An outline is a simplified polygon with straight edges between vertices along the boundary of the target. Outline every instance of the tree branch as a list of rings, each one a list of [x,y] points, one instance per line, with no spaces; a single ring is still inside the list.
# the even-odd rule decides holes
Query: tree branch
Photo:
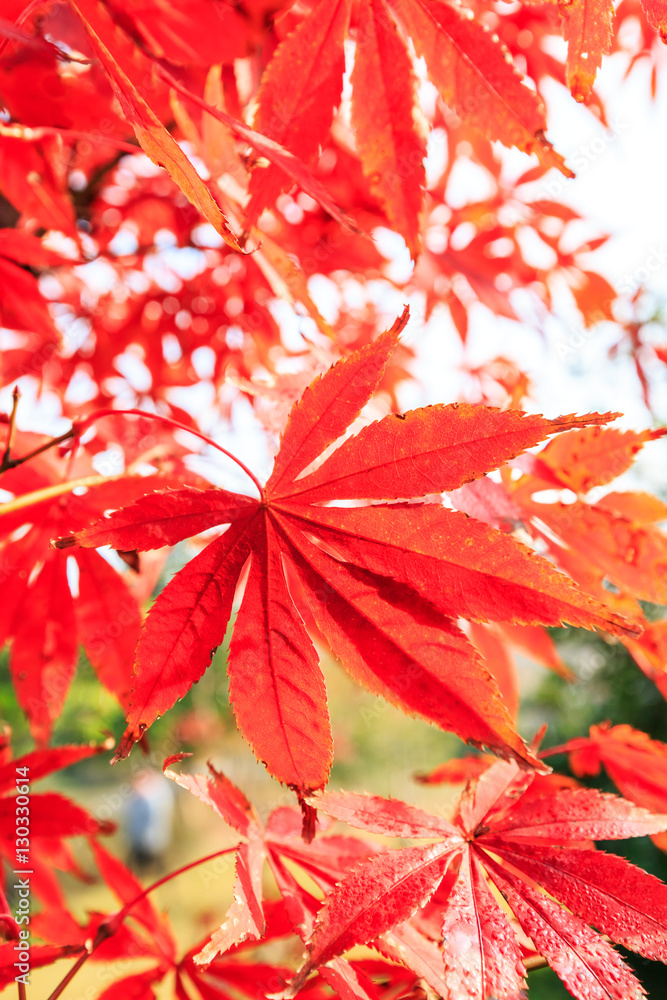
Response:
[[[95,937],[86,952],[79,957],[76,962],[46,1000],[57,1000],[76,974],[98,947],[118,930],[135,905],[141,901],[154,890],[179,875],[210,860],[237,850],[240,845],[236,845],[213,853],[189,863],[162,877],[152,884],[115,914],[111,915],[99,926]]]

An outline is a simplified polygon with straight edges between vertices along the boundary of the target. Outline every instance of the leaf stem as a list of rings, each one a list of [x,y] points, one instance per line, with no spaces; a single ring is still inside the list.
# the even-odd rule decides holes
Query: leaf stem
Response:
[[[54,1000],[61,995],[63,991],[67,986],[92,953],[94,949],[101,941],[97,942],[97,935],[89,950],[84,951],[82,955],[77,960],[49,997],[48,1000]]]
[[[26,992],[25,985],[22,981],[18,981],[17,986],[18,984],[18,996],[19,1000],[26,1000]]]
[[[529,957],[523,958],[523,965],[528,972],[543,968],[548,967],[548,963],[546,959],[540,955],[535,955]]]
[[[561,744],[553,747],[541,750],[537,755],[540,759],[545,757],[563,753],[569,753],[571,748],[568,748],[567,744]]]
[[[103,417],[115,415],[136,415],[159,421],[166,425],[185,431],[197,437],[217,450],[236,463],[251,480],[259,492],[260,498],[264,496],[263,489],[258,479],[246,465],[232,453],[206,435],[194,428],[166,416],[135,408],[125,409],[104,408],[93,412],[82,421],[73,423],[72,428],[57,437],[50,440],[26,455],[14,459],[8,458],[9,442],[0,467],[0,474],[8,469],[18,466],[57,445],[71,438],[79,438],[90,426]],[[16,407],[16,402],[10,420],[10,438],[12,431],[12,421]]]
[[[208,861],[237,850],[240,845],[235,845],[212,853],[180,867],[157,880],[144,890],[115,914],[110,915],[98,928],[96,935],[90,946],[79,958],[46,1000],[57,1000],[82,966],[100,945],[117,931],[131,910],[149,894],[162,885],[183,873]]]
[[[91,414],[82,422],[77,425],[76,436],[79,437],[88,426],[105,416],[118,414],[125,415],[134,415],[141,416],[156,420],[174,428],[183,430],[194,435],[217,450],[236,463],[252,481],[259,492],[261,499],[264,495],[262,487],[258,479],[246,465],[232,453],[203,433],[169,417],[134,408],[130,409],[120,409],[106,408],[98,410]]]
[[[15,386],[12,393],[12,409],[9,417],[8,426],[8,432],[6,446],[0,466],[0,473],[9,467],[10,460],[10,456],[15,430],[16,417],[18,404],[21,395],[18,386]]]

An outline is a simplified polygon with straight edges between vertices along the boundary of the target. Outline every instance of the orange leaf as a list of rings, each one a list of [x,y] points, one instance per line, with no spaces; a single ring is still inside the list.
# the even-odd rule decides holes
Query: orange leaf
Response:
[[[568,44],[567,67],[567,83],[572,94],[578,102],[585,102],[590,95],[597,71],[601,64],[602,56],[610,51],[613,34],[612,28],[614,9],[613,0],[561,0],[558,5],[559,12],[561,16],[564,37]]]
[[[560,155],[555,152],[544,136],[546,124],[543,106],[537,96],[523,84],[507,50],[480,24],[474,20],[472,10],[433,0],[393,0],[393,5],[399,13],[414,43],[417,54],[425,58],[429,74],[445,102],[453,106],[463,119],[469,119],[486,137],[537,155],[545,166],[556,166],[566,177],[574,176]]]
[[[659,32],[661,40],[667,44],[667,5],[664,0],[642,0],[642,7],[645,14],[650,25]]]
[[[426,153],[425,143],[416,131],[412,113],[415,83],[411,62],[383,0],[363,0],[360,11],[354,69],[352,75],[352,123],[356,133],[357,145],[365,175],[369,178],[373,193],[379,198],[391,222],[404,238],[414,258],[419,247],[419,220],[425,176],[423,161]]]
[[[588,427],[563,434],[552,440],[539,452],[538,461],[546,464],[558,481],[576,493],[585,494],[594,487],[607,484],[630,468],[636,455],[646,442],[660,438],[666,433],[667,429],[647,430],[641,432],[621,431],[615,428]]]
[[[253,125],[258,132],[284,146],[306,162],[315,155],[328,132],[334,111],[341,99],[344,65],[343,44],[349,21],[351,0],[320,0],[311,12],[279,46],[263,76],[258,98],[258,109]],[[273,167],[254,173],[250,187],[251,201],[248,207],[248,222],[255,222],[264,207],[271,205],[285,183],[283,175]]]

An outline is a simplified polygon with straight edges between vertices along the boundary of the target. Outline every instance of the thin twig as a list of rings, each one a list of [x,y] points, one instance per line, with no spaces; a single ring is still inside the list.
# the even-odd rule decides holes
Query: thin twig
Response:
[[[16,467],[57,445],[73,437],[77,436],[77,431],[73,428],[59,436],[50,440],[26,455],[13,459],[5,457],[0,465],[0,473]]]
[[[0,465],[0,474],[8,469],[18,466],[57,445],[67,440],[74,438],[78,439],[90,426],[103,417],[117,415],[132,415],[141,416],[161,422],[168,426],[185,431],[197,437],[217,450],[236,463],[251,480],[257,489],[261,498],[263,498],[263,489],[258,479],[246,465],[232,453],[203,433],[185,424],[162,415],[134,408],[130,409],[103,408],[94,412],[79,423],[74,423],[70,430],[57,437],[52,439],[25,455],[13,459],[5,457]]]
[[[140,902],[152,891],[181,874],[208,861],[237,850],[240,845],[236,845],[213,853],[189,863],[162,877],[152,884],[115,914],[110,916],[99,926],[95,937],[87,951],[80,957],[46,1000],[55,1000],[61,996],[64,990],[87,960],[101,944],[116,932],[135,905]]]
[[[217,450],[236,463],[252,481],[259,492],[261,498],[263,495],[263,489],[258,479],[246,465],[232,453],[203,433],[185,424],[168,417],[138,409],[118,409],[109,408],[96,411],[79,424],[77,426],[76,437],[80,436],[90,425],[105,416],[121,414],[142,416],[159,421],[168,426],[183,430],[199,438]]]
[[[9,467],[11,449],[15,431],[17,409],[20,396],[19,386],[15,386],[12,393],[12,409],[9,417],[8,432],[6,446],[0,466],[0,473]]]
[[[98,942],[96,938],[90,949],[83,953],[51,994],[48,1000],[54,1000],[61,995],[64,990],[92,953],[94,948]]]

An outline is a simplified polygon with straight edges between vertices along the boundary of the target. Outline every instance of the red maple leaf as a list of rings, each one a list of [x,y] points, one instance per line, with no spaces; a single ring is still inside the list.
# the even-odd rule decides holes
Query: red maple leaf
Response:
[[[364,830],[394,837],[426,838],[432,843],[381,853],[358,866],[326,896],[308,943],[308,957],[286,994],[293,997],[311,971],[354,946],[369,943],[419,913],[441,927],[444,992],[452,1000],[520,1000],[525,982],[521,947],[510,914],[578,1000],[607,997],[619,1000],[642,997],[643,989],[612,947],[590,929],[592,925],[615,941],[647,957],[667,962],[667,886],[620,857],[594,850],[589,841],[641,836],[667,830],[667,816],[655,815],[623,799],[593,790],[563,787],[561,781],[521,771],[515,763],[497,762],[469,785],[463,794],[453,823],[396,800],[346,793],[325,793],[309,799],[318,809]],[[506,899],[509,910],[500,905],[490,885]]]
[[[428,0],[367,0],[354,10],[350,0],[318,1],[282,40],[264,74],[258,96],[257,128],[308,162],[326,138],[342,93],[345,37],[353,25],[357,47],[353,80],[352,117],[363,169],[391,221],[415,255],[418,243],[418,217],[424,183],[424,145],[412,121],[414,78],[406,46],[409,37],[418,55],[425,58],[429,74],[444,100],[489,137],[537,154],[545,164],[557,166],[568,177],[571,173],[543,136],[546,123],[541,100],[523,84],[507,49],[480,24],[451,3]],[[272,204],[286,180],[273,167],[253,173],[250,189],[252,196],[248,211],[249,222],[254,223],[264,207]],[[373,92],[373,103],[366,98]]]
[[[112,832],[113,824],[99,821],[85,810],[57,792],[34,793],[32,789],[33,782],[82,760],[109,750],[109,745],[67,746],[36,750],[17,758],[12,758],[9,729],[5,726],[0,737],[0,856],[10,872],[19,878],[22,870],[28,872],[30,889],[38,898],[53,899],[52,865],[80,875],[78,867],[63,838],[82,836],[93,838],[98,834]],[[0,923],[6,936],[16,937],[19,929],[0,887]],[[44,961],[53,961],[58,955],[48,959],[44,953]]]
[[[58,544],[145,550],[169,544],[218,525],[231,525],[169,583],[152,607],[139,641],[128,725],[116,755],[124,758],[146,729],[200,678],[225,634],[239,578],[250,561],[244,595],[235,623],[229,661],[230,695],[239,727],[272,774],[302,794],[325,785],[331,761],[331,741],[324,683],[314,647],[290,593],[289,572],[299,577],[317,627],[353,677],[407,711],[418,714],[473,743],[533,765],[534,759],[518,736],[496,686],[454,619],[499,620],[529,625],[570,623],[624,634],[636,628],[574,588],[546,562],[510,537],[438,504],[393,502],[457,488],[493,469],[546,436],[566,428],[604,422],[610,415],[566,416],[555,419],[462,404],[429,407],[386,417],[348,439],[311,472],[309,468],[346,430],[376,388],[408,312],[392,329],[315,380],[292,410],[270,478],[257,499],[219,489],[163,492],[145,496]]]
[[[87,455],[81,456],[69,470],[73,478],[63,483],[67,462],[50,451],[3,474],[3,487],[16,495],[0,512],[0,647],[11,639],[10,672],[17,699],[27,717],[34,740],[41,745],[48,742],[54,721],[59,717],[78,662],[79,644],[83,646],[100,681],[125,707],[131,686],[131,662],[141,623],[141,608],[122,576],[98,553],[75,552],[76,580],[68,570],[68,556],[50,547],[51,538],[84,525],[131,495],[137,496],[166,481],[163,476],[105,478],[96,473]],[[21,449],[27,450],[44,442],[38,435],[23,434],[16,437]]]
[[[208,964],[218,955],[246,940],[257,940],[264,936],[265,925],[262,907],[262,870],[267,859],[283,893],[292,907],[299,906],[300,917],[293,919],[295,929],[303,923],[303,903],[284,863],[285,859],[298,864],[325,891],[330,889],[348,872],[352,865],[368,857],[370,852],[363,842],[351,837],[328,837],[308,845],[302,843],[302,815],[294,808],[282,807],[272,811],[265,828],[250,802],[232,782],[209,763],[209,774],[185,774],[167,769],[170,764],[183,758],[182,753],[164,760],[165,774],[211,808],[244,838],[236,853],[236,873],[233,902],[223,923],[204,948],[198,951],[196,959],[199,964]]]
[[[613,726],[608,722],[591,726],[589,737],[575,737],[563,745],[541,752],[543,757],[567,751],[571,769],[577,777],[588,777],[598,775],[603,767],[624,797],[654,812],[667,812],[667,744],[651,739],[648,735],[625,724]],[[667,845],[667,837],[661,833],[654,838],[656,843],[664,849]]]
[[[513,503],[520,509],[523,522],[535,539],[542,539],[553,558],[585,589],[596,596],[609,595],[609,605],[640,620],[642,616],[637,599],[663,604],[667,594],[663,581],[667,560],[667,538],[656,523],[664,518],[666,509],[662,502],[643,494],[611,492],[593,500],[580,496],[595,487],[606,484],[629,468],[634,455],[648,442],[664,437],[664,429],[640,432],[620,432],[613,428],[588,428],[582,431],[566,434],[559,440],[551,442],[534,456],[521,456],[516,463],[526,473],[517,480],[505,483]],[[566,498],[550,503],[540,503],[539,492],[550,487],[568,487],[580,495],[574,503]],[[617,589],[610,594],[609,582]]]
[[[297,865],[322,892],[328,893],[358,865],[370,857],[373,848],[362,840],[329,832],[312,843],[304,844],[301,838],[301,818],[297,810],[287,807],[275,808],[264,827],[251,804],[233,783],[209,764],[209,774],[192,775],[165,770],[166,774],[209,806],[245,838],[237,849],[234,900],[224,922],[207,943],[191,950],[181,964],[198,984],[211,974],[222,980],[246,984],[249,970],[235,967],[234,958],[260,937],[265,941],[279,931],[284,934],[289,928],[305,942],[312,934],[320,902],[303,884],[303,879],[294,875],[293,864]],[[384,956],[411,969],[437,990],[441,987],[440,957],[426,927],[408,923],[385,934],[377,946]],[[405,982],[405,972],[393,964],[354,962],[338,956],[318,971],[321,978],[340,995],[358,1000],[378,1000],[378,993],[369,976],[379,973],[387,984]],[[266,859],[282,897],[281,904],[262,901],[261,874]],[[271,994],[285,990],[291,974],[284,968],[273,969]],[[165,768],[184,756],[178,754],[164,761]],[[318,823],[320,831],[329,824],[320,817]],[[261,987],[266,987],[266,974],[260,978]],[[308,984],[309,990],[318,987],[316,980]]]

